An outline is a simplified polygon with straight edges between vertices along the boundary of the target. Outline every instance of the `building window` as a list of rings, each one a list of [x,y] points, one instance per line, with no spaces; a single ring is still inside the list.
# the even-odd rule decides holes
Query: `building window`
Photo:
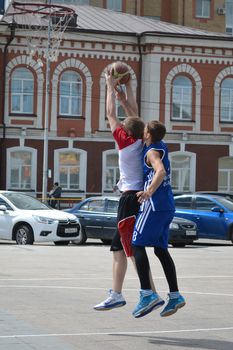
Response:
[[[107,9],[108,9],[120,12],[122,11],[122,0],[107,0]]]
[[[196,17],[203,18],[210,18],[210,10],[211,0],[196,0]]]
[[[54,181],[59,182],[63,190],[73,190],[84,191],[86,186],[86,152],[82,150],[78,151],[64,149],[60,150],[55,150],[55,158]]]
[[[225,3],[225,13],[226,33],[232,34],[233,32],[233,0],[226,0]]]
[[[218,164],[218,191],[224,191],[228,192],[233,191],[233,157],[222,157],[224,158],[220,158]]]
[[[188,120],[192,120],[192,83],[190,79],[184,76],[178,76],[178,77],[174,79],[172,86],[172,114],[171,119],[174,120],[182,120],[186,121]]]
[[[36,166],[37,150],[26,147],[18,148],[20,147],[7,148],[7,188],[14,190],[36,190],[36,170],[37,168]]]
[[[90,1],[91,0],[67,0],[69,1],[65,0],[52,0],[52,3],[58,3],[67,4],[82,5],[89,5]]]
[[[118,159],[118,153],[115,151],[106,151],[105,153],[104,151],[103,168],[103,190],[108,192],[111,191],[111,192],[115,189],[116,185],[119,180],[120,176],[119,170]]]
[[[60,113],[60,115],[65,116],[80,116],[82,112],[82,107],[81,109],[82,101],[82,82],[81,78],[79,74],[73,71],[66,71],[61,75],[60,84],[60,104],[59,102],[60,108],[59,107]]]
[[[190,152],[174,152],[170,153],[171,175],[171,184],[174,191],[175,192],[187,192],[194,191],[195,189],[195,154],[191,154]]]
[[[225,122],[233,122],[233,78],[227,78],[223,80],[221,87],[221,112],[220,121]]]
[[[26,68],[18,68],[13,71],[11,79],[11,113],[20,113],[31,114],[33,113],[34,87],[34,80],[32,72]]]

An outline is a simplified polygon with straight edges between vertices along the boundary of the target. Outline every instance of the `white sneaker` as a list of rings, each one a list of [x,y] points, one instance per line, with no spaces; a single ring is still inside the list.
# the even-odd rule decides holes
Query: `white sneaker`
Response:
[[[95,305],[94,308],[95,310],[102,311],[110,310],[116,308],[124,306],[126,303],[126,302],[121,293],[118,293],[110,289],[109,292],[109,297],[105,300],[99,304]]]

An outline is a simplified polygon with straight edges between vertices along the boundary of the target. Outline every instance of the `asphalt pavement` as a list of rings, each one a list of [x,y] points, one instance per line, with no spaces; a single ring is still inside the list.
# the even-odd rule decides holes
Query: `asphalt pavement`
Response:
[[[200,242],[184,248],[169,248],[176,264],[180,290],[187,301],[187,305],[172,316],[162,319],[159,314],[160,309],[140,319],[133,319],[132,312],[138,300],[139,282],[130,260],[123,293],[127,303],[124,307],[112,311],[100,312],[93,310],[93,306],[104,299],[111,284],[112,257],[108,247],[99,242],[89,241],[83,246],[71,245],[64,247],[47,244],[28,246],[20,246],[0,241],[0,350],[75,350],[182,350],[233,350],[233,245],[225,243]],[[158,291],[162,297],[167,298],[167,284],[159,262],[153,254],[153,249],[148,250],[153,275]]]

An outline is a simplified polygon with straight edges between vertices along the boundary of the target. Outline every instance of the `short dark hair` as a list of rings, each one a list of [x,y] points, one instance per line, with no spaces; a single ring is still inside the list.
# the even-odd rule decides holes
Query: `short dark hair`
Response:
[[[55,182],[54,185],[58,186],[60,184],[57,182]]]
[[[147,127],[149,134],[150,132],[151,138],[152,143],[160,142],[164,137],[166,133],[166,128],[164,124],[159,121],[156,120],[148,122]]]
[[[145,125],[142,119],[138,117],[127,117],[124,121],[124,125],[126,129],[127,130],[128,130],[133,138],[138,139],[142,139],[143,137],[144,129]]]

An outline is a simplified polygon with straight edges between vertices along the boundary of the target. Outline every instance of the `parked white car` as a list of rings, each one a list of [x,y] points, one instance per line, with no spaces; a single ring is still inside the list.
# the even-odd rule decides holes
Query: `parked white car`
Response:
[[[33,242],[53,242],[57,245],[67,245],[71,241],[77,239],[79,235],[80,227],[79,219],[75,215],[71,214],[51,208],[38,200],[24,193],[11,191],[0,191],[0,239],[13,240],[18,244],[33,244]]]

